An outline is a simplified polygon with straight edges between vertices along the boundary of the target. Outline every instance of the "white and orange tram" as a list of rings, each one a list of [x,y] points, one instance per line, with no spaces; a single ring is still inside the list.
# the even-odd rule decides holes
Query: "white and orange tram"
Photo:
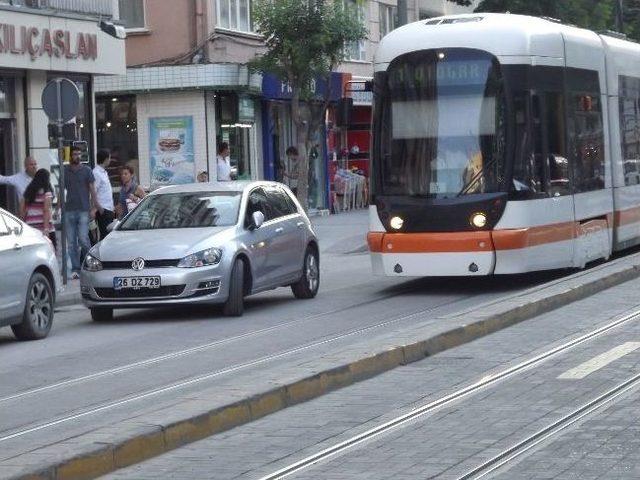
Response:
[[[608,258],[614,252],[640,243],[640,45],[620,38],[560,24],[551,20],[508,14],[469,14],[431,19],[400,27],[381,41],[374,61],[370,228],[368,239],[374,273],[391,276],[449,276],[506,274],[571,267],[583,268],[590,261]]]

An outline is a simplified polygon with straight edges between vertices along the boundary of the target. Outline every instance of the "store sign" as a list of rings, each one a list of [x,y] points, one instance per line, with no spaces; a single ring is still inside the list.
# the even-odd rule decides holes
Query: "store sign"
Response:
[[[270,99],[291,99],[293,96],[293,90],[287,81],[283,81],[272,75],[267,74],[263,76],[263,87],[262,85],[263,96]],[[310,81],[309,90],[315,98],[319,100],[323,99],[329,89],[327,81],[321,78]],[[330,93],[332,101],[337,101],[342,95],[342,74],[338,72],[332,72],[330,79],[331,84]]]
[[[239,121],[244,121],[253,122],[255,118],[254,102],[252,98],[248,97],[240,96],[238,100],[239,102],[239,106],[238,113]]]
[[[95,60],[98,56],[98,46],[97,35],[60,29],[52,30],[45,28],[41,29],[34,26],[18,26],[4,23],[0,23],[0,53],[18,55],[29,55],[33,61],[42,56],[47,55],[51,57],[74,59]]]

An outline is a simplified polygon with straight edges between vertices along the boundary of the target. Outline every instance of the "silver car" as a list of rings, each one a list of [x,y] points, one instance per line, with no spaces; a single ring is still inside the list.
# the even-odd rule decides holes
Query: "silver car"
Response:
[[[53,246],[48,238],[39,231],[30,227],[6,211],[0,209],[0,327],[10,325],[16,337],[22,340],[34,340],[46,337],[52,327],[56,294],[61,286],[58,264]]]
[[[316,236],[308,218],[289,189],[276,182],[220,182],[165,187],[152,192],[100,242],[91,249],[84,262],[81,274],[81,292],[84,304],[89,308],[94,322],[113,319],[113,310],[119,308],[137,308],[184,304],[223,304],[224,315],[239,316],[243,314],[245,296],[282,286],[291,286],[296,298],[314,298],[319,288],[319,250]]]

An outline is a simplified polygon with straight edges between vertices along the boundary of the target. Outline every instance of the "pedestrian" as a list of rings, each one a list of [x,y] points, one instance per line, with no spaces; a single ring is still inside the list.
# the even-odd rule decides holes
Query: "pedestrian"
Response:
[[[133,208],[134,208],[145,195],[145,190],[134,180],[134,169],[130,165],[126,165],[121,168],[120,177],[121,175],[121,186],[119,194],[118,204],[116,206],[116,212],[118,219],[122,219]]]
[[[205,183],[209,182],[208,173],[205,171],[201,171],[197,176],[197,182],[200,183]]]
[[[50,239],[56,249],[57,246],[55,231],[52,221],[52,212],[53,190],[50,181],[50,172],[45,169],[39,169],[25,191],[20,203],[20,216],[28,225],[39,230]]]
[[[97,164],[93,171],[98,204],[98,209],[96,213],[96,220],[101,240],[105,238],[108,233],[107,227],[112,223],[115,217],[115,210],[113,198],[113,192],[109,177],[107,170],[111,162],[110,150],[102,149],[97,152]]]
[[[223,142],[218,146],[217,153],[217,181],[231,181],[231,168],[229,156],[230,151],[229,146],[227,142]]]
[[[66,192],[66,198],[65,205],[66,209],[65,222],[66,235],[68,244],[67,248],[72,266],[72,279],[78,279],[84,257],[91,247],[89,239],[89,217],[94,218],[98,207],[102,208],[98,202],[95,187],[95,178],[91,169],[81,163],[81,150],[77,147],[72,147],[70,165],[65,166],[64,181]]]
[[[286,155],[287,159],[285,163],[285,168],[283,174],[284,183],[288,185],[292,192],[297,196],[297,192],[299,176],[299,153],[296,147],[291,146],[286,149]]]
[[[19,203],[23,197],[26,189],[33,179],[38,169],[37,161],[32,156],[27,156],[24,161],[24,170],[13,175],[7,176],[0,175],[0,185],[9,185],[13,186],[16,195],[16,199]]]

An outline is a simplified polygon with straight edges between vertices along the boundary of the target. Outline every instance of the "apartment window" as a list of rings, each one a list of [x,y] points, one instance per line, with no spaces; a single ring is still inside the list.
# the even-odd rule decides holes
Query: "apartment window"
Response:
[[[396,7],[382,4],[379,4],[380,20],[380,38],[382,38],[387,34],[396,28],[397,24],[397,12]]]
[[[353,42],[349,42],[345,47],[345,54],[344,56],[345,60],[366,61],[366,45],[364,40]],[[358,19],[364,24],[366,20],[365,7],[365,2],[354,0],[344,0],[345,8],[352,9],[355,13]]]
[[[144,0],[119,0],[119,9],[120,19],[127,29],[143,29],[146,27],[145,20],[145,9]]]
[[[217,27],[245,32],[250,32],[254,30],[251,22],[251,0],[216,0],[217,10]]]

